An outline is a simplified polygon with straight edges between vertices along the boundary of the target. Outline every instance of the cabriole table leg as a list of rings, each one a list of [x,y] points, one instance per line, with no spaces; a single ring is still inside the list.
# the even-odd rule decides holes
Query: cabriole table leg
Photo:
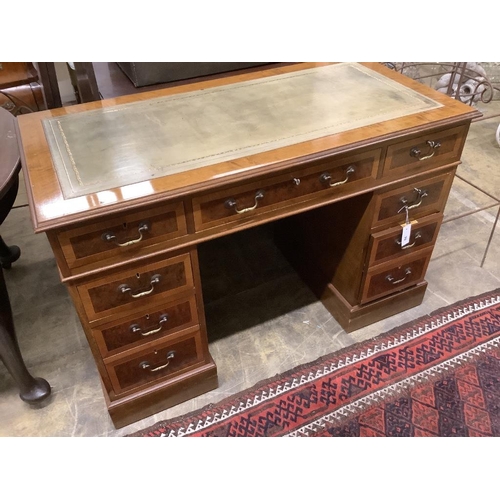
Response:
[[[0,358],[18,386],[20,390],[20,398],[24,401],[31,404],[40,402],[47,398],[51,392],[51,388],[48,382],[42,378],[36,378],[31,375],[27,369],[21,354],[15,332],[10,303],[2,270],[0,266]]]

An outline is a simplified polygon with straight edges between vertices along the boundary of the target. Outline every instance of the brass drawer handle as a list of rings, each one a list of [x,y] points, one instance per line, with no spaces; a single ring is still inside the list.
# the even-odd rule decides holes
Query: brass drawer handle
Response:
[[[412,244],[408,244],[400,248],[403,250],[411,248],[415,245],[417,240],[422,237],[422,235],[420,231],[416,233],[415,234],[414,240]],[[399,238],[395,240],[395,242],[399,247],[401,244],[401,238],[400,240]]]
[[[402,197],[400,201],[404,205],[398,212],[398,213],[405,209],[410,210],[418,207],[422,204],[423,200],[423,198],[427,197],[428,195],[427,191],[419,189],[420,188],[413,188],[416,193],[416,198],[415,200],[412,204],[408,205],[408,200],[404,197]]]
[[[160,316],[157,328],[144,332],[140,331],[142,330],[140,326],[136,324],[132,324],[129,328],[132,332],[133,333],[140,333],[141,336],[147,336],[152,335],[161,331],[163,327],[163,326],[168,320],[168,314],[164,314]]]
[[[417,148],[412,148],[410,152],[410,156],[417,158],[420,161],[422,161],[430,158],[433,157],[437,150],[441,146],[440,142],[434,141],[430,141],[430,140],[425,143],[429,146],[429,148],[428,153],[424,156],[420,156],[421,154],[421,150]]]
[[[393,276],[391,275],[386,276],[386,280],[388,281],[393,285],[400,283],[406,280],[407,277],[411,275],[411,268],[407,268],[405,271],[405,276],[402,278],[398,280],[395,280]]]
[[[346,183],[349,179],[350,175],[354,173],[355,171],[355,167],[353,166],[349,166],[346,170],[346,176],[344,180],[338,182],[332,183],[331,182],[331,175],[328,173],[323,173],[320,177],[320,182],[324,184],[328,184],[329,187],[333,187],[341,185]]]
[[[153,373],[164,369],[169,366],[170,362],[175,356],[175,351],[170,351],[167,355],[167,363],[164,364],[160,366],[154,368],[150,368],[151,365],[146,361],[141,362],[139,365],[141,368],[146,370],[149,369],[149,372]]]
[[[134,298],[138,298],[151,294],[154,290],[154,285],[160,282],[161,276],[162,275],[157,274],[152,276],[152,277],[150,281],[151,288],[143,292],[136,293],[132,293],[131,288],[131,287],[126,284],[123,284],[118,287],[118,290],[123,293],[130,293],[131,297]]]
[[[141,222],[138,228],[139,238],[134,239],[127,241],[123,243],[119,243],[115,241],[116,235],[111,231],[104,233],[101,237],[104,241],[112,243],[120,247],[124,247],[129,246],[135,244],[139,242],[143,239],[143,232],[149,231],[150,227],[147,222]]]
[[[224,206],[228,209],[233,209],[238,214],[242,214],[256,209],[260,200],[263,199],[265,193],[264,190],[258,190],[255,195],[255,203],[253,206],[241,209],[236,208],[237,203],[235,199],[231,198],[225,201]]]

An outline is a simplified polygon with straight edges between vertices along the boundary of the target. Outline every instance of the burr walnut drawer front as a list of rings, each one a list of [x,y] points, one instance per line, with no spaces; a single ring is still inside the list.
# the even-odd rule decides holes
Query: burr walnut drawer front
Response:
[[[440,225],[443,218],[441,214],[437,214],[418,220],[411,220],[411,230],[409,242],[402,246],[402,226],[391,228],[371,235],[370,242],[370,253],[368,263],[368,267],[381,264],[392,260],[426,248],[432,248],[436,241]]]
[[[132,257],[139,251],[157,244],[170,241],[187,234],[183,203],[157,206],[146,210],[130,212],[117,216],[112,216],[94,223],[87,223],[76,226],[58,233],[57,238],[67,264],[70,269],[94,263],[98,265],[104,259],[116,257]]]
[[[109,273],[100,278],[86,281],[76,287],[88,317],[89,321],[99,320],[110,315],[119,315],[130,313],[133,308],[138,311],[145,307],[152,307],[182,293],[194,292],[192,267],[189,253],[148,264],[135,269],[134,268],[114,273]]]
[[[399,142],[388,147],[382,175],[389,175],[389,174],[417,169],[425,170],[425,169],[459,161],[468,130],[468,125],[463,125],[457,127],[430,132]]]
[[[135,348],[187,328],[199,325],[195,296],[191,296],[150,309],[145,312],[116,320],[103,326],[92,329],[92,333],[98,345],[103,358],[120,353],[128,349]]]
[[[431,257],[432,249],[423,251],[387,264],[370,268],[367,273],[362,291],[361,303],[365,303],[401,290],[422,281],[425,275],[426,270]]]
[[[382,150],[376,149],[341,158],[317,161],[310,166],[295,170],[289,173],[248,183],[201,196],[193,198],[193,211],[196,231],[198,231],[232,221],[237,221],[281,208],[287,207],[298,201],[313,199],[317,196],[329,197],[344,194],[359,188],[360,184],[371,178],[375,178]]]
[[[410,219],[441,212],[444,208],[453,179],[453,172],[447,173],[406,184],[405,186],[381,193],[375,195],[375,215],[372,227],[374,228],[405,223],[407,211]]]
[[[140,352],[124,357],[105,362],[114,391],[118,394],[143,386],[176,377],[202,364],[204,360],[201,340],[199,331],[159,343]]]

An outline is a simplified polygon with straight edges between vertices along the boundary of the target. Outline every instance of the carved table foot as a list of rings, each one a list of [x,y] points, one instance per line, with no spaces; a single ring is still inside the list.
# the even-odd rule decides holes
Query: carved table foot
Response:
[[[51,388],[49,384],[45,379],[38,377],[35,378],[31,377],[32,379],[31,386],[26,388],[26,390],[20,390],[20,397],[23,401],[27,403],[32,404],[38,403],[46,399],[51,393]]]
[[[3,269],[7,269],[11,268],[13,262],[17,261],[21,255],[21,251],[19,247],[14,245],[8,247],[0,235],[0,265]]]

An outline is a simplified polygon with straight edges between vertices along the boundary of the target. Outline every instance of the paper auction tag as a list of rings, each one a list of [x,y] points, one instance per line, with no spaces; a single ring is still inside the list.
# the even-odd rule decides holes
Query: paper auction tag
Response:
[[[406,215],[406,219],[405,224],[401,227],[403,227],[401,239],[401,245],[402,247],[406,246],[409,242],[410,241],[411,229],[411,224],[409,218],[409,212],[408,207],[405,206]]]
[[[405,246],[409,243],[410,239],[411,231],[411,223],[407,223],[403,225],[403,227],[401,239],[401,247]]]

